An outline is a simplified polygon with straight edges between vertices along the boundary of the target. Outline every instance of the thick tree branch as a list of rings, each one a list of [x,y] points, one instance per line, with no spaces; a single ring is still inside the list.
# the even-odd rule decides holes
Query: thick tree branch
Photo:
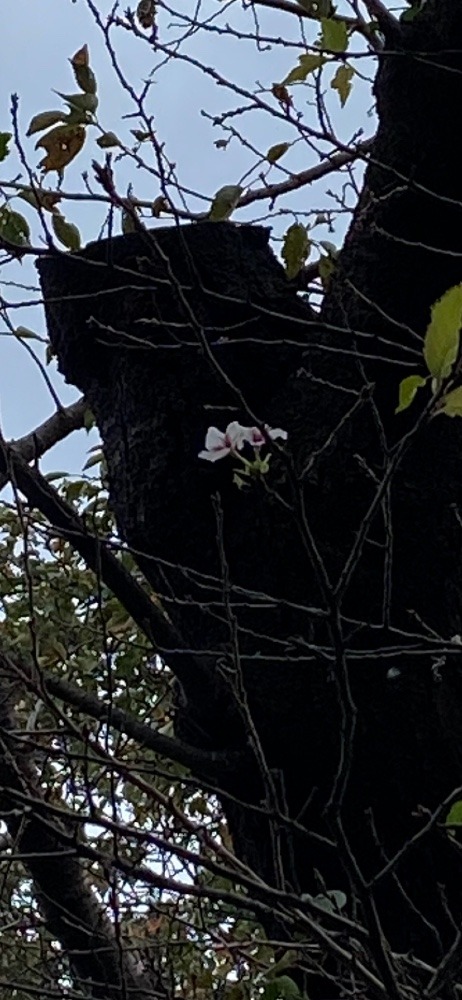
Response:
[[[9,442],[15,451],[24,461],[28,463],[41,457],[49,450],[75,430],[83,428],[85,424],[85,414],[88,410],[88,405],[83,396],[74,403],[57,411],[50,417],[28,434],[19,439]],[[8,483],[8,477],[0,474],[0,490]]]

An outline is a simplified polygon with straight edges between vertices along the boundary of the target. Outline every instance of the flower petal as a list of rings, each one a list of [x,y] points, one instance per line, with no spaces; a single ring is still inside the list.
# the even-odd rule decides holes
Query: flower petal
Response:
[[[229,449],[217,449],[209,451],[204,450],[199,453],[198,457],[206,460],[212,462],[214,462],[224,457],[229,454]]]
[[[245,441],[248,440],[247,436],[249,429],[243,426],[237,421],[233,421],[227,426],[225,434],[226,440],[226,444],[230,447],[239,450],[241,450]]]
[[[222,448],[227,447],[225,436],[218,428],[212,426],[208,428],[205,441],[205,448],[208,450],[214,450],[218,448]]]
[[[259,428],[255,427],[247,428],[248,432],[246,439],[253,447],[260,447],[265,444],[266,440],[264,435]]]
[[[271,429],[265,424],[265,429],[269,437],[274,440],[279,438],[283,440],[287,440],[289,434],[284,430],[280,428]]]

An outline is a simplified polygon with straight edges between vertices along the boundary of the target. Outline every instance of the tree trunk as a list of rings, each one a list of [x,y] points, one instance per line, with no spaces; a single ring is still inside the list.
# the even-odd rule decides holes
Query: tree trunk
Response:
[[[428,0],[421,14],[388,40],[375,83],[380,125],[356,215],[317,320],[287,281],[262,229],[221,222],[154,230],[92,245],[81,255],[42,258],[39,265],[50,335],[63,374],[86,394],[102,435],[109,471],[110,497],[120,531],[202,669],[182,685],[176,731],[203,749],[246,749],[247,765],[237,774],[222,774],[223,802],[238,854],[269,882],[307,893],[319,892],[318,872],[328,889],[342,888],[365,907],[367,881],[391,947],[437,960],[451,943],[462,914],[462,868],[448,834],[434,822],[383,877],[373,880],[386,862],[428,824],[429,815],[462,781],[459,728],[462,707],[457,646],[449,640],[461,632],[461,425],[456,419],[419,420],[419,402],[409,414],[395,416],[399,380],[422,367],[422,338],[434,300],[461,279],[462,175],[452,146],[462,100],[462,7],[454,0]],[[286,450],[274,449],[269,474],[243,491],[232,483],[233,459],[210,464],[198,459],[208,425],[224,427],[235,418],[247,425],[280,425],[290,433]],[[278,811],[298,819],[307,836],[273,820]],[[272,820],[247,807],[265,802]]]

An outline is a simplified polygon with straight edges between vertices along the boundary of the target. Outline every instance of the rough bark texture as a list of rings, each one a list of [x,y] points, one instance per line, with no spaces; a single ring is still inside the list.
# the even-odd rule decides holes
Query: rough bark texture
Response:
[[[429,642],[461,633],[462,538],[459,517],[462,482],[460,421],[441,418],[424,423],[408,441],[371,525],[341,603],[347,667],[342,670],[330,602],[306,528],[306,516],[325,571],[335,584],[397,440],[413,426],[417,415],[394,416],[400,378],[419,367],[422,337],[434,299],[462,279],[462,174],[452,147],[462,100],[462,10],[457,2],[427,2],[422,14],[391,40],[395,51],[382,57],[376,87],[380,125],[364,191],[318,323],[287,282],[262,229],[223,223],[160,229],[89,246],[82,256],[43,259],[40,264],[50,334],[62,373],[85,393],[100,427],[109,469],[111,500],[122,536],[135,551],[141,568],[217,685],[185,684],[177,730],[205,749],[248,748],[248,765],[237,778],[223,773],[222,786],[245,802],[259,802],[270,794],[256,762],[256,731],[282,802],[311,831],[339,835],[338,817],[364,876],[371,879],[385,860],[424,825],[429,814],[461,781],[459,655],[451,655],[435,670]],[[381,919],[393,947],[438,958],[455,934],[447,908],[458,922],[462,915],[462,869],[446,833],[434,829],[405,854],[397,869],[373,888]],[[270,486],[240,492],[231,483],[232,462],[209,466],[197,459],[208,425],[223,427],[236,417],[244,423],[278,423],[287,429],[294,468],[273,454]],[[330,888],[351,887],[345,872],[345,838],[334,851],[309,838],[284,838],[283,857],[287,885],[316,892],[315,868]],[[270,882],[278,878],[269,823],[225,802],[237,852]],[[244,719],[246,697],[255,730]],[[356,412],[333,433],[354,403]],[[411,894],[414,908],[408,907],[401,890]]]

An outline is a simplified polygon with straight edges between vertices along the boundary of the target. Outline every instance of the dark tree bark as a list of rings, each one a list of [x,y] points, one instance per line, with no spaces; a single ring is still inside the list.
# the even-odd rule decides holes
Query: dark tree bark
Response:
[[[309,893],[318,892],[317,870],[329,889],[341,888],[359,900],[363,920],[373,900],[390,946],[437,962],[451,944],[462,915],[461,859],[448,835],[434,822],[383,877],[375,878],[386,862],[428,824],[428,817],[462,782],[459,724],[462,708],[457,647],[449,640],[462,632],[461,429],[459,420],[428,419],[394,414],[400,378],[422,365],[422,339],[434,300],[462,278],[462,175],[453,144],[462,100],[462,7],[454,0],[428,0],[421,14],[388,37],[375,85],[380,122],[360,202],[318,319],[290,286],[269,248],[266,230],[224,223],[158,229],[91,245],[82,255],[43,258],[39,263],[50,336],[63,374],[84,392],[101,430],[109,471],[111,500],[120,531],[194,656],[190,679],[182,673],[176,732],[203,750],[243,750],[245,763],[238,773],[223,768],[220,786],[243,804],[223,800],[238,854],[269,882]],[[210,465],[198,459],[208,425],[223,427],[234,418],[245,424],[279,424],[289,432],[288,450],[274,449],[270,477],[241,492],[232,482],[232,460]],[[308,835],[292,834],[273,820],[279,811],[301,821]],[[245,807],[265,801],[269,819]]]

